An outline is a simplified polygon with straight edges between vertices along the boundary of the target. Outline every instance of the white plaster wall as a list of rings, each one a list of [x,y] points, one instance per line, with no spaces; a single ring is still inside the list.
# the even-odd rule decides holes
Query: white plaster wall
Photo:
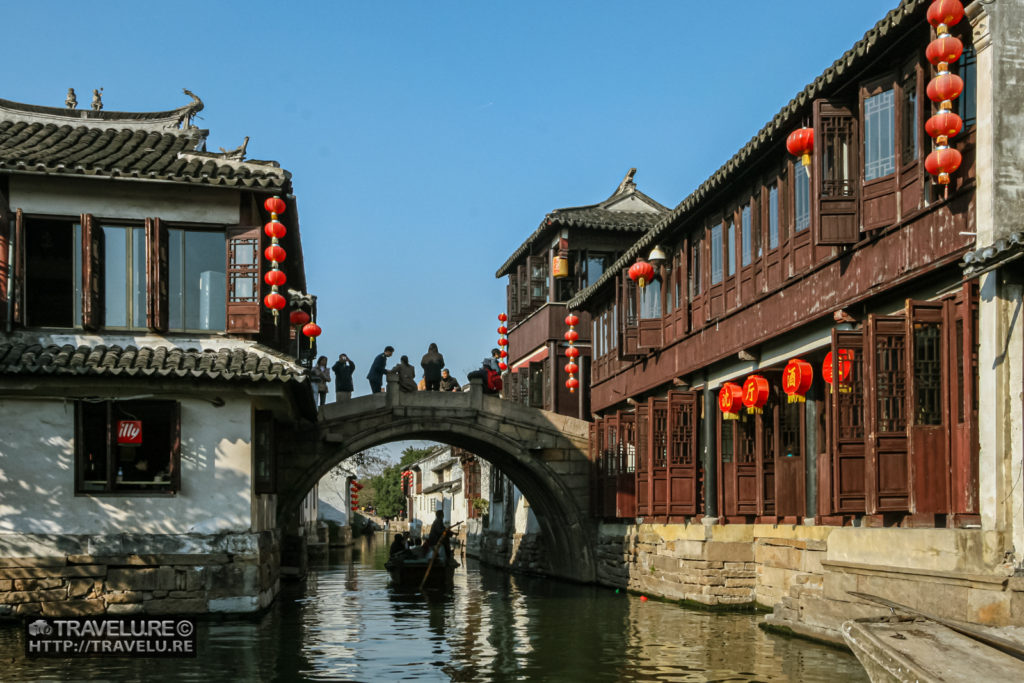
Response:
[[[47,178],[12,175],[10,179],[10,206],[12,210],[21,209],[27,214],[31,213],[56,216],[77,216],[88,212],[99,218],[139,220],[149,217],[159,217],[163,220],[224,225],[238,225],[240,218],[239,191],[231,189],[172,185],[164,183],[130,182],[100,179]]]
[[[20,401],[0,399],[0,526],[0,532],[75,534],[147,533],[162,534],[245,532],[251,529],[251,410],[248,401],[230,400],[221,408],[213,408],[207,401],[181,400],[181,491],[173,496],[74,495],[74,403],[57,400]]]

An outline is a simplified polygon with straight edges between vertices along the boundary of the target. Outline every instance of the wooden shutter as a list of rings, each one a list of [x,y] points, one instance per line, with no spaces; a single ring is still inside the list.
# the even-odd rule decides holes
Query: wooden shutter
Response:
[[[832,330],[833,383],[830,396],[831,406],[831,444],[832,498],[834,503],[830,512],[850,514],[862,514],[866,511],[865,488],[866,479],[865,450],[866,435],[865,426],[865,401],[869,400],[865,380],[864,333]],[[841,350],[846,351],[850,362],[849,376],[840,383],[837,360]]]
[[[234,333],[254,334],[260,332],[260,230],[259,226],[236,226],[228,229],[226,242],[227,306],[226,312],[227,330]]]
[[[0,193],[0,326],[7,321],[10,293],[8,289],[12,275],[12,264],[9,260],[9,254],[12,244],[10,213],[8,208],[6,199]]]
[[[629,518],[636,517],[636,479],[635,475],[636,461],[642,440],[639,429],[640,419],[639,415],[619,413],[618,418],[619,437],[618,442],[620,462],[620,470],[617,476],[615,502],[615,518]],[[639,405],[638,412],[647,407]]]
[[[507,303],[509,320],[510,326],[518,320],[519,307],[518,286],[515,272],[509,273],[509,283],[507,286]]]
[[[853,244],[859,240],[858,193],[859,175],[857,120],[852,107],[842,103],[816,99],[813,106],[815,138],[811,204],[815,242],[819,245],[836,245]],[[795,172],[803,172],[802,166]]]
[[[597,419],[589,424],[589,441],[588,458],[591,464],[590,469],[589,487],[590,507],[591,516],[598,518],[602,516],[600,501],[601,488],[602,438],[602,419]]]
[[[104,280],[103,276],[104,258],[104,239],[103,230],[91,214],[83,214],[81,218],[82,240],[82,327],[87,330],[97,330],[102,327],[104,319]]]
[[[953,322],[947,334],[950,341],[949,376],[952,380],[949,393],[951,406],[950,417],[953,428],[951,439],[951,501],[952,511],[958,514],[977,514],[979,493],[978,464],[978,408],[976,394],[978,377],[977,331],[978,309],[978,280],[972,280],[964,284],[957,301]]]
[[[948,346],[945,341],[945,321],[948,313],[942,302],[925,302],[908,300],[906,306],[907,344],[907,396],[908,400],[907,423],[911,489],[911,511],[917,513],[945,513],[949,511],[950,462],[948,445],[950,431],[947,370],[948,364]]]
[[[517,311],[521,319],[527,315],[530,311],[529,263],[531,257],[527,257],[525,263],[517,266],[517,278],[519,294]]]
[[[668,395],[668,429],[667,459],[665,473],[666,508],[669,521],[681,521],[680,518],[697,514],[698,496],[697,481],[698,455],[698,444],[697,439],[699,423],[697,393],[671,391]]]
[[[25,240],[24,217],[22,209],[16,209],[13,234],[10,233],[9,214],[4,214],[3,231],[4,237],[3,252],[0,258],[5,265],[3,269],[3,283],[4,293],[3,308],[0,319],[5,321],[10,309],[11,323],[15,325],[20,325],[25,323],[24,307],[25,295]],[[7,291],[9,274],[9,279],[10,291]],[[7,263],[8,258],[12,259],[13,263]],[[13,242],[7,242],[8,238]]]
[[[869,514],[888,511],[909,511],[910,501],[909,478],[910,474],[907,449],[907,378],[906,321],[902,318],[872,315],[868,317],[865,342],[866,372],[866,392],[865,397],[868,441],[866,447],[866,507]]]
[[[530,283],[530,305],[531,309],[536,309],[544,305],[548,299],[548,288],[547,283],[548,261],[546,255],[528,257],[528,263]]]
[[[169,323],[168,315],[169,307],[169,235],[166,225],[158,218],[145,220],[147,246],[147,325],[156,332],[167,332]]]
[[[635,282],[628,277],[628,271],[623,271],[617,279],[616,297],[618,304],[618,350],[620,360],[629,360],[639,356],[638,345],[638,323],[639,313],[637,309],[637,287]]]
[[[176,492],[181,492],[181,405],[179,401],[175,401],[171,404],[169,412],[171,442],[169,446],[171,450],[170,457],[170,477],[171,489]],[[113,458],[107,458],[112,462]]]

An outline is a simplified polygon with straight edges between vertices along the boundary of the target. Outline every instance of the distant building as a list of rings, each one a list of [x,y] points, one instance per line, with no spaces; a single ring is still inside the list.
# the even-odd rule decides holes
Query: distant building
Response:
[[[287,288],[303,294],[306,286],[299,226],[290,174],[274,162],[245,159],[245,145],[230,152],[206,152],[207,132],[192,123],[202,104],[197,97],[180,109],[150,113],[62,109],[0,100],[0,469],[6,482],[0,489],[0,557],[6,558],[5,579],[24,561],[35,577],[59,579],[58,591],[0,590],[0,615],[250,612],[268,605],[277,592],[281,544],[276,495],[276,451],[282,435],[316,418],[305,369],[297,360],[287,320],[275,320],[261,303],[265,295],[266,199],[280,195],[288,205],[284,214]],[[303,509],[315,521],[315,490]]]

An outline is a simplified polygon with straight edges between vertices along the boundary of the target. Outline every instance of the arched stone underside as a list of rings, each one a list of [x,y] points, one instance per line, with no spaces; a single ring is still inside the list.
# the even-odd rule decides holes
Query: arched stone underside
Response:
[[[551,571],[558,577],[584,582],[595,581],[596,571],[593,547],[593,525],[588,515],[590,464],[587,458],[588,422],[531,408],[483,394],[476,380],[467,393],[420,392],[403,394],[390,382],[387,393],[361,397],[322,407],[315,434],[296,434],[283,440],[286,451],[278,454],[278,521],[284,524],[313,485],[332,468],[349,457],[374,446],[401,440],[431,440],[462,448],[486,460],[511,479],[529,501],[546,540]]]

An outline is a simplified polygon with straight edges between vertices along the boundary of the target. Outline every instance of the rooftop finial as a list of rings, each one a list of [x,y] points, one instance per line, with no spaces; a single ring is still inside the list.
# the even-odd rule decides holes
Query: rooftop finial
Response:
[[[636,172],[637,168],[631,168],[627,173],[625,177],[614,194],[620,194],[635,189],[635,185],[633,178]]]
[[[92,110],[97,111],[103,110],[102,95],[103,87],[93,90],[92,103]]]
[[[67,108],[73,110],[77,108],[77,100],[75,92],[73,88],[68,88],[67,97],[66,95],[65,104]]]

